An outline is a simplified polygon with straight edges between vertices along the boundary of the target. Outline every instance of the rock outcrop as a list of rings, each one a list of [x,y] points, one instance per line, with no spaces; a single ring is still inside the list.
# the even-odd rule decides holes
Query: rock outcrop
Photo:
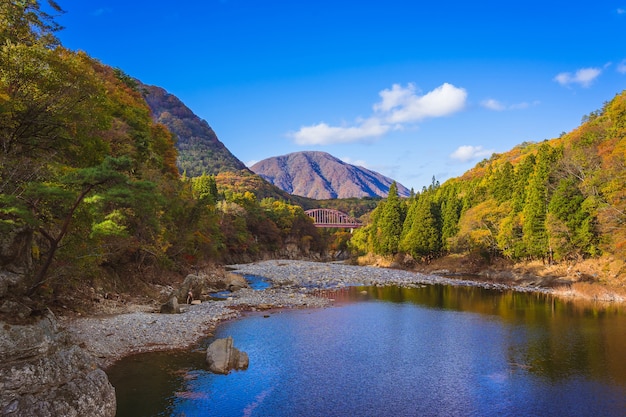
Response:
[[[181,302],[186,302],[191,292],[191,299],[205,300],[209,298],[211,293],[227,290],[233,292],[243,288],[249,287],[248,283],[242,275],[226,272],[222,274],[201,273],[197,274],[189,274],[185,279],[178,290],[173,293]]]
[[[114,417],[116,412],[116,404],[115,391],[104,372],[96,364],[93,357],[72,342],[65,332],[60,331],[55,317],[50,313],[41,318],[35,324],[21,325],[13,325],[0,322],[0,415],[15,417],[91,416],[96,417]]]
[[[228,337],[223,339],[219,339],[210,344],[207,349],[206,358],[207,363],[211,372],[219,374],[227,374],[232,370],[244,370],[248,368],[249,364],[249,359],[247,353],[241,351],[234,347],[232,337]]]

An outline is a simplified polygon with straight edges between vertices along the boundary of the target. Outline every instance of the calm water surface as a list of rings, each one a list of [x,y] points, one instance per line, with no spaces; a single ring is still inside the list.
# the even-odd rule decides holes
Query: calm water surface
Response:
[[[626,313],[618,307],[603,308],[555,300],[541,295],[491,291],[475,288],[440,286],[428,286],[418,289],[355,287],[331,294],[340,306],[326,309],[273,312],[267,318],[260,314],[221,325],[215,337],[233,336],[236,347],[249,353],[250,369],[225,375],[212,375],[206,371],[203,351],[213,339],[204,340],[196,351],[184,354],[156,353],[133,356],[122,361],[108,371],[118,396],[118,416],[505,416],[626,416]]]

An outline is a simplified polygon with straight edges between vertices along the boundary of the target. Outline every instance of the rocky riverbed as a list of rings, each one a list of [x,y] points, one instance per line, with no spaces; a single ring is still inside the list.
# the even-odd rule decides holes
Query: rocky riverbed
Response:
[[[493,277],[473,280],[459,279],[402,270],[366,266],[286,260],[274,260],[246,264],[232,265],[228,267],[234,274],[264,276],[270,287],[260,290],[242,287],[241,277],[218,270],[206,271],[202,276],[190,275],[179,288],[163,288],[162,295],[170,297],[183,295],[192,289],[202,296],[203,302],[196,304],[182,304],[182,314],[161,314],[155,299],[152,304],[122,305],[120,309],[102,309],[106,314],[75,318],[50,316],[35,326],[18,327],[5,324],[0,333],[0,356],[4,364],[0,368],[0,388],[4,387],[1,401],[0,414],[22,416],[36,415],[47,416],[58,415],[57,410],[63,410],[62,415],[78,415],[111,416],[115,414],[115,400],[113,390],[102,370],[121,358],[134,353],[185,348],[192,346],[200,339],[210,334],[219,322],[240,317],[245,311],[259,311],[284,308],[322,308],[332,305],[332,299],[317,296],[331,293],[335,290],[354,285],[415,287],[435,284],[480,287],[497,290],[511,290],[563,295],[562,290],[542,287],[540,282],[531,278],[513,279],[503,282],[490,281]],[[218,282],[225,288],[233,290],[221,298],[207,298],[207,293],[198,286],[203,279],[211,289]],[[33,369],[41,370],[35,381],[32,377]],[[24,339],[23,335],[32,334],[31,338]],[[28,379],[28,383],[14,384]],[[223,282],[224,277],[232,279]]]
[[[408,287],[432,284],[475,286],[500,290],[513,288],[518,291],[540,291],[548,294],[552,290],[525,286],[512,287],[504,284],[455,279],[406,271],[373,267],[348,265],[340,263],[325,263],[285,260],[274,260],[247,264],[232,265],[228,267],[237,274],[264,276],[271,286],[264,290],[242,289],[231,294],[227,298],[205,301],[198,305],[183,305],[183,314],[160,314],[156,312],[135,311],[131,313],[63,320],[65,326],[75,342],[95,356],[100,366],[107,367],[121,357],[134,353],[183,348],[192,345],[201,338],[211,333],[219,322],[239,317],[244,311],[254,311],[281,308],[317,308],[329,306],[333,301],[315,295],[319,289],[334,289],[354,285],[373,285],[377,286],[394,285]]]

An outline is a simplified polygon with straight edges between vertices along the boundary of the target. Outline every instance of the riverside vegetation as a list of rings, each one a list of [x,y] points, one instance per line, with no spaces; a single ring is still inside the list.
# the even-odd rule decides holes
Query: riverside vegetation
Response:
[[[398,265],[420,268],[456,257],[481,261],[480,267],[508,262],[541,263],[574,281],[595,282],[623,289],[626,248],[626,91],[619,94],[600,109],[587,115],[579,128],[556,139],[522,145],[484,161],[464,175],[440,185],[437,181],[405,200],[398,197],[395,185],[371,213],[363,216],[367,226],[351,235],[345,231],[319,232],[301,207],[312,203],[268,191],[271,187],[245,169],[238,172],[206,172],[191,177],[181,172],[175,135],[152,115],[140,83],[121,70],[110,67],[85,54],[64,48],[54,34],[60,29],[53,16],[42,11],[38,0],[0,2],[0,286],[0,317],[6,338],[32,331],[33,337],[22,352],[13,352],[10,343],[3,344],[2,377],[11,378],[14,363],[25,365],[28,358],[56,357],[56,367],[48,369],[51,374],[67,368],[68,376],[55,380],[56,386],[71,384],[91,391],[92,398],[111,398],[111,391],[92,362],[59,334],[49,310],[69,315],[84,314],[103,301],[159,298],[154,288],[178,284],[187,273],[222,264],[280,257],[306,257],[319,260],[349,248],[356,254],[381,256]],[[2,408],[12,413],[27,402],[54,415],[54,406],[77,402],[73,394],[56,390],[54,383],[39,394],[53,399],[44,404],[35,402],[30,379]],[[85,415],[111,415],[111,408],[87,401],[73,407]],[[369,198],[361,202],[324,202],[324,206],[343,205],[355,213],[378,202]],[[55,2],[49,1],[53,11],[63,12]],[[196,153],[186,151],[184,163]]]

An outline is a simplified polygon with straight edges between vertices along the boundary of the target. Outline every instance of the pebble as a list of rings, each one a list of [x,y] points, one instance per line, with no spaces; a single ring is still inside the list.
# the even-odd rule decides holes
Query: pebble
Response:
[[[510,286],[504,284],[454,279],[408,271],[333,263],[285,260],[275,260],[244,264],[230,265],[229,269],[236,273],[265,277],[272,287],[262,290],[242,289],[233,293],[226,299],[206,301],[196,305],[184,305],[186,312],[179,314],[164,314],[140,311],[131,313],[96,317],[83,317],[64,321],[64,326],[71,338],[96,357],[100,366],[106,368],[119,359],[132,353],[187,348],[195,344],[200,339],[210,334],[220,322],[240,317],[243,311],[254,311],[278,308],[320,308],[330,306],[334,300],[315,296],[315,291],[322,289],[336,289],[354,285],[418,287],[431,284],[474,286],[499,290],[513,289],[524,292],[550,292],[549,289]]]

